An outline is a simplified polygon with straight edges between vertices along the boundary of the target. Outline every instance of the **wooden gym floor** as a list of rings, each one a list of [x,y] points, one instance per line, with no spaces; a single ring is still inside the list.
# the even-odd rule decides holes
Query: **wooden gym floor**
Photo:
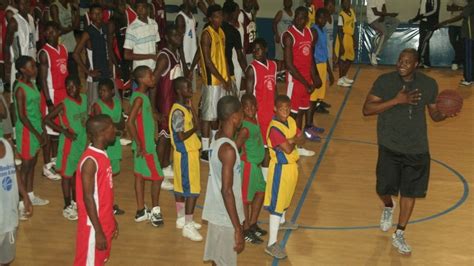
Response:
[[[391,232],[384,233],[377,228],[382,207],[375,193],[375,166],[377,153],[376,138],[376,117],[364,118],[360,112],[366,95],[377,76],[395,68],[389,67],[353,66],[350,76],[356,79],[353,88],[330,87],[326,101],[332,103],[331,114],[317,116],[317,123],[326,128],[325,139],[322,143],[311,143],[306,146],[320,152],[314,157],[301,159],[299,181],[292,205],[286,218],[295,218],[302,228],[292,233],[280,231],[279,240],[284,240],[289,258],[279,261],[279,265],[474,265],[473,201],[469,194],[472,188],[474,170],[473,125],[474,100],[471,95],[473,88],[457,88],[462,73],[444,69],[422,70],[437,80],[440,90],[451,88],[459,90],[464,98],[464,107],[459,117],[435,124],[429,121],[429,134],[432,162],[429,191],[426,199],[417,201],[412,219],[414,223],[407,227],[406,236],[408,243],[414,248],[410,257],[400,255],[391,245]],[[114,241],[109,265],[201,265],[205,242],[195,243],[182,237],[181,231],[175,228],[175,208],[173,194],[165,191],[161,195],[161,206],[166,224],[161,228],[154,228],[148,223],[134,223],[133,218],[136,209],[133,185],[132,160],[130,148],[126,146],[122,166],[122,173],[114,179],[116,202],[126,211],[125,215],[117,217],[120,227],[120,237]],[[35,193],[52,202],[48,206],[35,208],[34,217],[28,221],[20,223],[16,259],[13,265],[71,265],[74,259],[75,247],[76,223],[65,220],[61,213],[63,204],[60,183],[42,178],[39,164],[36,172]],[[263,252],[264,246],[247,244],[245,250],[239,257],[239,265],[278,265]],[[197,204],[203,205],[208,172],[207,164],[202,164],[202,194]],[[268,212],[262,211],[260,220],[264,223],[262,227],[267,228]],[[201,209],[197,208],[194,219],[201,222]],[[280,91],[284,90],[284,83],[279,83]],[[205,238],[206,230],[205,225],[201,231]],[[146,201],[151,202],[147,193]]]

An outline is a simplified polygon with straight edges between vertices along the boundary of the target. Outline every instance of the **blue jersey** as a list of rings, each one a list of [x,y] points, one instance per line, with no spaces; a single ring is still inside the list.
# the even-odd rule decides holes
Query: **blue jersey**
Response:
[[[326,28],[321,29],[318,25],[314,24],[313,23],[312,29],[316,30],[318,34],[318,38],[315,46],[314,53],[314,59],[316,64],[322,63],[326,63],[328,59],[327,37],[327,32]]]

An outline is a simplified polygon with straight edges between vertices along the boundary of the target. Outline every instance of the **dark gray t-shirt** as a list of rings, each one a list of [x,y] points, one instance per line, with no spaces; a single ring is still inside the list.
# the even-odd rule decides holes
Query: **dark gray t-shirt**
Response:
[[[408,154],[417,154],[429,152],[427,132],[426,113],[426,106],[435,103],[438,92],[438,86],[435,80],[422,73],[416,72],[414,80],[410,82],[403,81],[397,71],[381,75],[375,82],[371,91],[371,94],[381,98],[386,101],[396,97],[397,93],[405,86],[408,91],[418,89],[421,94],[421,99],[417,106],[405,104],[395,106],[378,115],[377,128],[378,144],[397,152]]]

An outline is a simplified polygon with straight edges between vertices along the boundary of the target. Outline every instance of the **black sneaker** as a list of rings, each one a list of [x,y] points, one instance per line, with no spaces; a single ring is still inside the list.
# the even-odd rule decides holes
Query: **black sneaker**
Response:
[[[253,244],[259,244],[263,243],[263,240],[254,233],[254,231],[250,230],[246,230],[245,232],[244,230],[244,235],[245,241],[250,243]]]
[[[319,101],[320,106],[324,107],[325,108],[329,108],[332,106],[328,103],[323,101]]]
[[[202,150],[201,155],[200,157],[201,161],[208,163],[209,161],[209,151],[205,150],[207,151],[203,151]]]
[[[122,215],[126,212],[124,210],[120,209],[118,205],[116,203],[114,206],[113,204],[114,215]]]
[[[261,228],[256,224],[255,224],[251,226],[250,227],[253,232],[254,232],[256,236],[261,237],[266,235],[267,233],[267,231]]]
[[[315,111],[318,113],[325,114],[329,114],[329,110],[328,110],[324,107],[322,105],[318,105],[320,106],[316,107]]]

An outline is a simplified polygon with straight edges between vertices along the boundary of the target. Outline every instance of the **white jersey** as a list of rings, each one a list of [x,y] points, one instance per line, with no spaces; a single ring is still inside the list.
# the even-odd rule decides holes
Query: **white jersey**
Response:
[[[183,44],[184,58],[187,65],[189,67],[191,66],[193,59],[198,48],[197,46],[196,23],[194,16],[188,17],[188,15],[182,11],[180,11],[177,16],[182,16],[185,22],[185,31],[183,40]]]
[[[13,231],[18,225],[18,210],[19,196],[16,172],[14,160],[14,153],[10,143],[3,138],[0,138],[0,142],[2,142],[5,147],[5,156],[0,159],[0,179],[1,183],[0,190],[0,235]]]
[[[36,29],[33,17],[28,13],[28,21],[22,16],[17,12],[13,17],[16,21],[19,29],[15,32],[14,37],[13,43],[10,47],[11,60],[12,64],[10,84],[13,84],[16,79],[16,74],[15,61],[21,56],[29,56],[36,60],[37,55],[36,46],[37,38]]]

